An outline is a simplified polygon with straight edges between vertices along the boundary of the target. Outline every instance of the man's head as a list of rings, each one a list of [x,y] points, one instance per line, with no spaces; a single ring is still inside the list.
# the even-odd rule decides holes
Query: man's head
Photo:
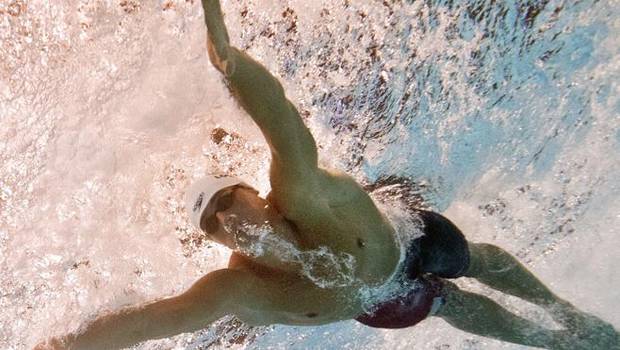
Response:
[[[262,198],[258,196],[258,191],[236,178],[230,177],[207,177],[193,184],[186,192],[186,208],[193,224],[208,234],[209,238],[232,248],[236,248],[235,236],[238,232],[239,226],[242,222],[253,223],[263,223],[275,217],[275,211],[270,209],[267,202]]]

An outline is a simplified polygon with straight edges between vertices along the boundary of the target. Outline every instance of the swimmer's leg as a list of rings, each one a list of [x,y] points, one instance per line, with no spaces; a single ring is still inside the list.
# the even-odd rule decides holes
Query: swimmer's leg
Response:
[[[510,254],[504,250],[494,245],[481,243],[474,243],[468,242],[470,254],[470,265],[464,276],[474,278],[492,288],[542,306],[550,306],[559,303],[567,303],[553,293],[515,258]]]
[[[552,293],[548,288],[510,254],[499,247],[490,244],[476,243],[469,242],[470,258],[470,266],[465,276],[474,278],[492,288],[536,304],[542,307],[558,322],[572,331],[584,337],[597,336],[618,342],[619,336],[612,326],[596,317],[583,312],[577,309],[573,305]]]
[[[436,316],[440,317],[454,327],[470,333],[499,340],[523,345],[553,349],[582,349],[579,347],[575,347],[569,332],[564,330],[559,331],[546,329],[539,325],[513,314],[487,297],[461,290],[453,284],[446,281],[446,288],[450,289],[446,296],[446,302],[439,310]]]

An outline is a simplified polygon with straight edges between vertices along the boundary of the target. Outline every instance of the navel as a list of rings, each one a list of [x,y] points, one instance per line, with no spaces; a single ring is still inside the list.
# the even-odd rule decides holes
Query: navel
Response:
[[[312,312],[308,312],[310,313],[306,313],[306,316],[309,318],[314,318],[318,316],[318,313]]]
[[[366,245],[365,241],[363,239],[359,238],[357,240],[357,244],[359,248],[364,248]]]

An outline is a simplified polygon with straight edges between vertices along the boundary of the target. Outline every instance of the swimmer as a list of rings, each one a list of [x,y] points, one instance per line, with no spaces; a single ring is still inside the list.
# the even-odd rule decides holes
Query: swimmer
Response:
[[[425,234],[409,243],[402,258],[394,228],[359,184],[351,177],[341,172],[327,170],[318,167],[316,143],[293,103],[287,99],[277,79],[245,53],[231,46],[218,0],[202,0],[208,32],[207,48],[210,60],[223,76],[238,102],[260,128],[269,145],[271,153],[270,179],[272,191],[263,199],[251,185],[232,177],[207,177],[187,189],[187,211],[192,223],[211,240],[228,247],[233,251],[227,268],[208,273],[180,295],[102,315],[73,333],[43,342],[35,349],[119,349],[145,341],[203,329],[223,316],[232,315],[250,325],[320,325],[343,320],[356,320],[369,327],[400,328],[413,326],[430,316],[439,317],[463,331],[512,343],[551,349],[618,349],[618,334],[612,327],[592,316],[582,313],[552,292],[510,254],[495,245],[468,242],[462,232],[447,218],[435,212],[417,210]],[[254,248],[258,238],[249,230],[267,225],[271,237],[300,252],[308,252],[326,249],[335,256],[351,257],[351,280],[326,286],[317,284],[306,273],[303,259],[284,259],[285,254],[268,245],[258,254]],[[511,313],[487,297],[460,289],[449,280],[462,277],[473,278],[494,289],[540,306],[550,313],[563,329],[551,330]],[[368,286],[379,288],[391,280],[413,287],[392,298],[377,300],[368,308],[360,290]],[[330,276],[332,265],[313,266],[319,275]]]

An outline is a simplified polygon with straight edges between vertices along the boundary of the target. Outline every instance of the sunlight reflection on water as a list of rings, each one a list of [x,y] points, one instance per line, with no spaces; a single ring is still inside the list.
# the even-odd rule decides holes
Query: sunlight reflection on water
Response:
[[[448,213],[472,240],[494,242],[512,251],[565,298],[619,326],[620,317],[613,311],[620,284],[614,265],[618,257],[618,179],[619,111],[618,8],[613,1],[545,1],[526,6],[510,2],[450,1],[379,3],[281,1],[252,3],[223,1],[232,40],[275,72],[318,140],[322,164],[347,170],[362,182],[370,183],[387,174],[408,177],[425,184],[423,195],[431,207]],[[206,173],[232,173],[256,185],[264,195],[268,189],[268,150],[256,127],[239,110],[206,57],[202,13],[199,2],[76,1],[26,2],[18,0],[0,3],[0,280],[0,349],[24,349],[46,335],[73,329],[97,312],[180,292],[203,274],[224,265],[229,253],[208,243],[190,227],[183,209],[183,191],[190,181]],[[436,319],[404,331],[375,331],[350,322],[314,328],[284,327],[245,329],[229,320],[200,333],[144,344],[137,348],[182,348],[188,343],[222,347],[238,341],[250,348],[409,348],[413,345],[427,349],[449,345],[458,349],[521,348],[459,333]],[[534,318],[543,316],[511,299],[493,296]]]

